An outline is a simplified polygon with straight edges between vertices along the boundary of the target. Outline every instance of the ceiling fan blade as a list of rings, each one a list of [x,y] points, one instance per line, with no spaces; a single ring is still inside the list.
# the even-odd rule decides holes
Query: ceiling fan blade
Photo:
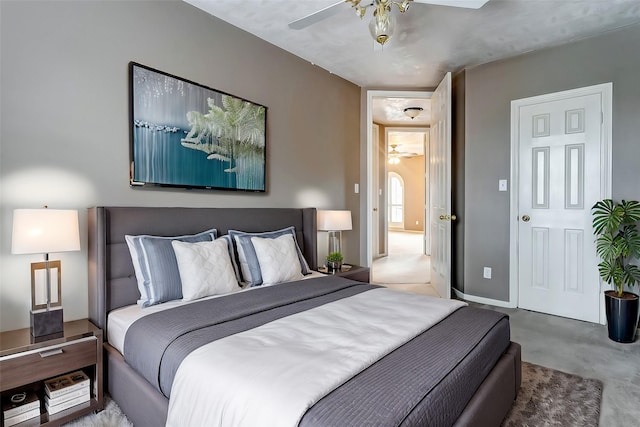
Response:
[[[299,30],[325,19],[336,14],[340,10],[337,6],[345,4],[344,0],[331,5],[324,8],[318,11],[304,17],[294,21],[288,24],[289,28],[296,30]]]
[[[414,3],[420,3],[437,5],[457,7],[466,8],[479,9],[490,0],[413,0]]]

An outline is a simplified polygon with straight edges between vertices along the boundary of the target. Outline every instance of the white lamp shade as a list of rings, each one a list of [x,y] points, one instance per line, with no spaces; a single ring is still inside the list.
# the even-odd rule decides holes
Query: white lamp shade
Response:
[[[352,230],[352,225],[351,212],[348,210],[319,210],[317,213],[317,220],[318,230],[323,231],[337,231]]]
[[[12,254],[54,253],[80,250],[78,215],[77,210],[60,210],[45,208],[41,209],[15,209],[13,217],[12,244]]]

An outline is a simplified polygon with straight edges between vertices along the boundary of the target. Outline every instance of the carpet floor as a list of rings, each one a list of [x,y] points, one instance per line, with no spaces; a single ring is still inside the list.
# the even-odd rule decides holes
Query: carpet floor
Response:
[[[389,241],[387,256],[381,257],[374,260],[371,269],[371,282],[379,284],[424,284],[430,282],[430,257],[423,254],[423,233],[396,231],[389,231],[388,235]]]
[[[503,423],[503,427],[598,427],[599,421],[603,385],[601,381],[593,379],[585,379],[579,376],[570,374],[528,363],[522,361],[522,385],[517,399]]]
[[[522,361],[522,385],[517,399],[502,425],[504,427],[598,427],[602,389],[602,384],[599,380],[588,379],[532,364]],[[105,409],[99,413],[86,416],[65,425],[73,427],[131,427],[131,423],[121,411],[117,404],[107,396],[105,400]]]

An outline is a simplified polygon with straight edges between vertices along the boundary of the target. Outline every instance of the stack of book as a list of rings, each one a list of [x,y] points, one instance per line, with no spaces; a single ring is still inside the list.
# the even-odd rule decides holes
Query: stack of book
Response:
[[[26,391],[9,394],[3,397],[2,402],[3,419],[5,427],[9,427],[40,416],[40,401],[37,395],[34,391]],[[36,423],[39,424],[39,417]]]
[[[45,381],[45,405],[49,414],[52,415],[76,405],[90,401],[90,379],[81,371],[76,371],[60,376]]]

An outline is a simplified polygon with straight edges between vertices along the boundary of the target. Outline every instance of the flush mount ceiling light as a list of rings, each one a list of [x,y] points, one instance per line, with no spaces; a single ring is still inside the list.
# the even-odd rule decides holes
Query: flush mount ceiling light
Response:
[[[413,120],[414,119],[423,111],[423,107],[408,107],[403,110],[405,115]]]

